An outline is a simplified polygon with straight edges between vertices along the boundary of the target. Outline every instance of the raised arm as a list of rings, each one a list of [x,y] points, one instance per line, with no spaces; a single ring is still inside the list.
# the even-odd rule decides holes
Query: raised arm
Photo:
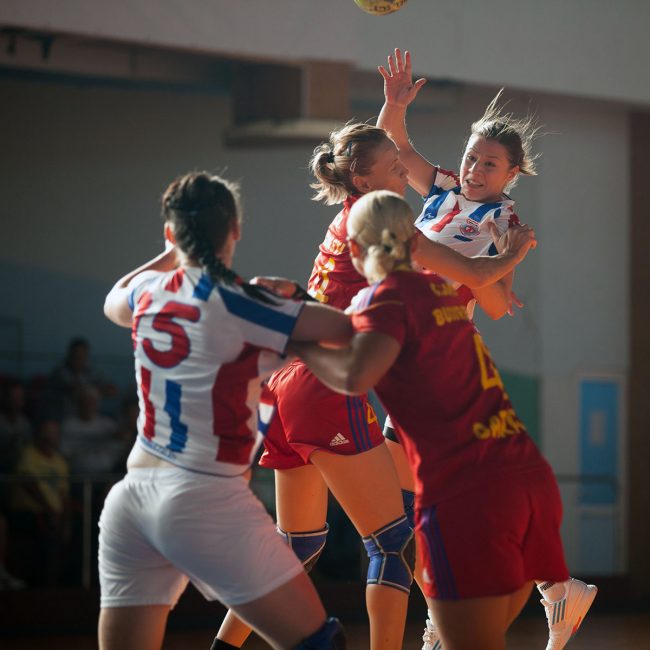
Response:
[[[106,297],[104,305],[104,314],[110,320],[123,327],[131,327],[133,313],[128,301],[130,291],[129,284],[133,279],[146,272],[167,272],[176,268],[178,264],[175,246],[166,250],[141,266],[128,273],[117,281]]]
[[[502,236],[502,252],[493,257],[483,256],[468,258],[446,246],[430,240],[421,234],[417,235],[412,257],[413,261],[429,270],[474,289],[479,289],[496,282],[512,271],[525,257],[530,249],[535,248],[536,242],[534,231],[528,226],[518,225],[510,228]]]
[[[397,340],[386,334],[375,332],[355,333],[348,346],[337,349],[327,349],[313,343],[291,343],[289,350],[301,358],[318,378],[331,389],[346,394],[362,394],[367,392],[382,378],[398,357],[401,347]]]
[[[402,57],[401,49],[395,49],[394,55],[388,55],[388,70],[382,66],[377,67],[384,81],[384,91],[385,101],[377,121],[377,126],[385,130],[398,147],[401,159],[408,169],[409,184],[421,195],[427,195],[435,179],[436,167],[422,156],[413,146],[409,138],[405,122],[407,107],[415,98],[420,89],[426,82],[425,78],[418,79],[414,84],[412,77],[411,56],[407,50]]]

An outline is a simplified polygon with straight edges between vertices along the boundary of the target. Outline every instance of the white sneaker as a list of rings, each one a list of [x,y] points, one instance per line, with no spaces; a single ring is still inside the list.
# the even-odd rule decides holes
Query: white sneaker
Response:
[[[577,631],[585,617],[598,591],[596,586],[587,584],[571,577],[565,584],[565,594],[563,598],[554,602],[549,602],[543,599],[540,601],[545,607],[549,630],[549,640],[545,650],[562,650]]]
[[[424,643],[422,650],[442,650],[442,644],[436,628],[429,618],[426,621],[426,627],[422,639]]]

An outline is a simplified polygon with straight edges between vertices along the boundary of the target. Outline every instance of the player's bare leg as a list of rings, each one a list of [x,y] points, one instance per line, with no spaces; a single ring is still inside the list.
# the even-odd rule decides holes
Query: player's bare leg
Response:
[[[248,603],[231,607],[238,618],[247,623],[274,648],[291,649],[318,630],[326,620],[325,612],[314,586],[307,574],[303,572],[288,582],[264,596]]]
[[[100,612],[98,631],[99,650],[159,650],[162,646],[167,619],[170,609],[170,605],[149,605],[145,606],[102,608]]]
[[[368,538],[390,523],[404,517],[404,510],[397,475],[389,451],[384,443],[370,450],[353,456],[343,456],[317,451],[312,454],[311,461],[319,469],[331,491],[362,536]],[[369,584],[366,591],[366,601],[370,624],[370,650],[398,650],[402,648],[402,643],[409,592],[384,584]]]
[[[399,443],[389,438],[386,438],[386,443],[392,457],[399,480],[402,491],[413,493],[415,489],[412,473],[403,446]],[[422,639],[424,643],[423,650],[431,650],[436,647],[436,642],[440,640],[432,611],[428,609],[424,632]],[[417,552],[414,573],[414,578],[425,601],[424,585],[422,577],[422,571],[421,556]],[[386,428],[384,432],[386,435]]]
[[[321,530],[325,527],[326,521],[328,489],[318,469],[311,464],[296,468],[275,471],[275,487],[277,522],[279,527],[285,531],[297,532]],[[252,631],[248,625],[238,618],[233,611],[229,609],[220,627],[213,645],[214,650],[231,647],[241,648]]]
[[[442,641],[445,650],[504,650],[506,646],[506,632],[511,622],[520,612],[530,595],[533,583],[527,583],[524,587],[508,595],[497,597],[479,598],[455,600],[442,600],[428,599],[429,608],[433,611]]]

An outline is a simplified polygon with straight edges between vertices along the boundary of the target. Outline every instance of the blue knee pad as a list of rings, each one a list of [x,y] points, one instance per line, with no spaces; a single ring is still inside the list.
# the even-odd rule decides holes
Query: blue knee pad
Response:
[[[415,514],[414,507],[414,499],[415,495],[414,492],[407,490],[403,489],[401,490],[402,494],[404,507],[406,517],[411,528],[415,529],[415,523],[414,518]]]
[[[285,542],[294,552],[303,565],[307,573],[309,573],[319,558],[324,548],[329,528],[327,522],[324,529],[314,531],[293,533],[284,531],[277,525],[276,530],[283,538]]]
[[[346,650],[346,643],[343,628],[339,620],[333,617],[329,617],[320,629],[301,642],[294,650]]]
[[[415,564],[415,549],[414,534],[405,515],[394,521],[368,536],[363,538],[363,542],[370,560],[367,575],[367,584],[373,584],[390,586],[409,593],[413,578],[413,572]]]

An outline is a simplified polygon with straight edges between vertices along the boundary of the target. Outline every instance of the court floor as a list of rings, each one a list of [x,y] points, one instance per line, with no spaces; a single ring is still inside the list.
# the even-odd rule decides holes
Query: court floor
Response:
[[[568,646],[568,650],[650,650],[650,612],[629,614],[623,613],[590,615],[577,635]],[[546,643],[546,623],[542,610],[539,616],[528,614],[517,620],[511,630],[508,640],[508,650],[544,650]],[[4,639],[0,640],[0,647],[4,650],[33,650],[43,647],[45,639],[49,650],[94,650],[98,647],[94,635],[74,636]],[[190,630],[169,630],[163,650],[209,650],[215,630],[205,628]],[[369,650],[367,625],[360,623],[345,623],[349,650]],[[408,621],[403,650],[421,650],[422,625],[413,621]],[[251,638],[244,646],[245,650],[268,650],[269,646],[258,638]]]

